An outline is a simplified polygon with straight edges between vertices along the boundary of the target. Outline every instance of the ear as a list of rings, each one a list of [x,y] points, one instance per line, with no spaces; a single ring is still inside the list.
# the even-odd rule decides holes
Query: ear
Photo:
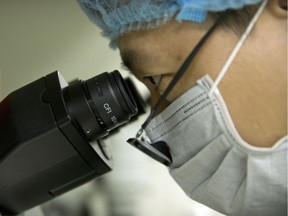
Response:
[[[269,0],[268,6],[267,6],[269,10],[272,14],[273,15],[278,18],[281,18],[286,19],[287,17],[287,0]]]

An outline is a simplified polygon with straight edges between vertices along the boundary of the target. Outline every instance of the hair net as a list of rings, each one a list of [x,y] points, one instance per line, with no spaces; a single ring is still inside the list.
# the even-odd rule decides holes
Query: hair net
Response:
[[[161,26],[175,16],[177,20],[181,21],[182,20],[197,22],[204,22],[209,11],[223,11],[229,9],[236,9],[241,8],[248,4],[256,4],[262,0],[165,0],[89,0],[78,0],[81,7],[88,16],[96,25],[102,29],[103,36],[108,37],[111,41],[110,46],[115,49],[117,45],[116,45],[115,41],[118,36],[126,32],[134,30],[144,30]]]

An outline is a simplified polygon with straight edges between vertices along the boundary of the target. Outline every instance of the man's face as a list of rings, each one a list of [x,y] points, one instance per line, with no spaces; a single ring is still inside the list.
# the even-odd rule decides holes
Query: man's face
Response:
[[[164,91],[186,58],[196,45],[201,39],[214,22],[208,21],[203,24],[197,24],[190,22],[183,22],[171,21],[165,26],[155,29],[144,31],[131,32],[124,35],[119,38],[118,43],[123,62],[133,74],[149,88],[152,96],[152,103],[154,103]],[[219,70],[219,63],[214,64],[216,61],[221,62],[225,61],[225,57],[230,49],[237,39],[233,33],[230,34],[219,29],[211,37],[198,54],[184,75],[167,98],[167,102],[170,103],[193,86],[198,79],[207,74],[213,77]],[[162,76],[158,86],[154,83],[152,76],[158,76]],[[225,41],[225,47],[223,45]]]
[[[268,146],[276,142],[279,137],[286,133],[286,90],[287,58],[286,19],[280,20],[272,14],[270,10],[265,10],[260,19],[233,62],[228,72],[220,84],[219,89],[227,105],[232,118],[241,136],[249,143],[259,146]],[[164,91],[188,55],[212,25],[214,21],[209,20],[205,23],[199,24],[188,22],[182,22],[172,21],[162,27],[145,31],[138,31],[127,33],[119,38],[118,44],[123,61],[132,73],[149,88],[152,96],[151,105],[153,105]],[[197,80],[207,74],[214,80],[219,73],[239,39],[238,35],[230,29],[220,26],[205,43],[183,76],[178,82],[167,98],[167,102],[160,111],[193,86]],[[158,86],[152,84],[150,76],[161,75],[161,80]],[[265,104],[274,104],[274,106],[265,106]]]

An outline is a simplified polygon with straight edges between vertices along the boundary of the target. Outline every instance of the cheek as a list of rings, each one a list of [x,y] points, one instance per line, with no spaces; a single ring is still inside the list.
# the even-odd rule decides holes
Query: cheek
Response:
[[[172,80],[174,76],[175,75],[163,75],[161,78],[161,80],[158,86],[157,90],[160,95],[163,95],[164,91],[165,91]],[[174,87],[172,91],[176,90],[174,89]]]
[[[195,85],[195,83],[194,78],[190,76],[189,72],[187,71],[181,79],[177,81],[176,85],[173,87],[172,91],[168,94],[167,99],[170,103],[172,102],[183,94]],[[171,75],[164,75],[159,86],[158,91],[160,95],[163,95],[164,92],[167,88],[170,83],[174,77],[175,74]]]

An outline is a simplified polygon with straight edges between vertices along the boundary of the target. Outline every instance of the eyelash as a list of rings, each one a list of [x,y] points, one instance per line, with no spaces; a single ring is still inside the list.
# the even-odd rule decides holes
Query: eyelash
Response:
[[[153,85],[158,86],[159,86],[159,85],[161,81],[162,76],[160,75],[156,75],[154,76],[148,76],[144,78],[148,79],[149,79],[149,80]]]
[[[157,84],[152,77],[153,76],[144,77],[147,79],[149,79],[149,80],[153,85],[157,85]]]

